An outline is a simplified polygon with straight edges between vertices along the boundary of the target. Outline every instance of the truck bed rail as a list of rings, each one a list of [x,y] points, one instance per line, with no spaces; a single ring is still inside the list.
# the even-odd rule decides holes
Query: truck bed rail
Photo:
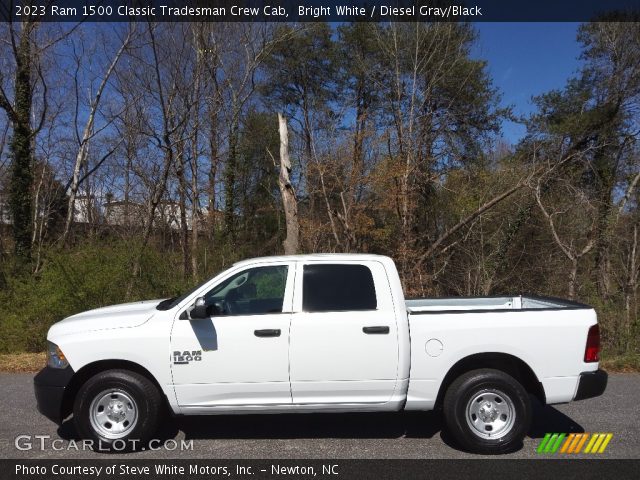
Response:
[[[518,310],[522,311],[535,310],[558,310],[591,309],[588,305],[577,302],[551,297],[546,297],[528,294],[526,295],[478,297],[450,297],[410,299],[405,300],[408,313],[415,314],[460,312],[481,311],[505,311]]]

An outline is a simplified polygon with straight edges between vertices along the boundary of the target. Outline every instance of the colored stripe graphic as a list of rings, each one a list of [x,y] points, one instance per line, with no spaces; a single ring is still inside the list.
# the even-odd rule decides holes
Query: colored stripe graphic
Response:
[[[576,448],[578,444],[582,439],[583,438],[583,434],[576,434],[572,443],[568,451],[568,453],[574,453]]]
[[[572,453],[576,453],[576,454],[580,452],[584,444],[589,437],[589,434],[587,433],[583,433],[579,442],[576,447],[575,451]]]
[[[551,433],[547,433],[541,442],[537,449],[537,453],[541,453],[543,452],[545,447],[551,436]]]
[[[551,449],[551,452],[549,453],[556,453],[561,444],[563,439],[564,439],[566,434],[564,433],[560,433],[555,443]]]
[[[613,434],[611,433],[607,433],[605,439],[599,449],[598,453],[603,453],[611,440],[613,436]]]
[[[574,440],[576,436],[576,434],[571,433],[567,438],[560,452],[561,453],[566,453],[570,445]]]
[[[557,432],[556,434],[555,432],[550,438],[545,448],[544,453],[551,453],[551,450],[558,436]]]
[[[592,447],[595,443],[599,437],[599,434],[593,434],[593,435],[590,439],[584,451],[584,453],[590,453]]]
[[[563,433],[546,433],[536,450],[537,453],[552,454],[556,453],[567,454],[576,454],[580,453],[593,454],[599,454],[605,451],[613,436],[613,433],[596,433],[592,434],[586,433],[573,433],[569,434]]]

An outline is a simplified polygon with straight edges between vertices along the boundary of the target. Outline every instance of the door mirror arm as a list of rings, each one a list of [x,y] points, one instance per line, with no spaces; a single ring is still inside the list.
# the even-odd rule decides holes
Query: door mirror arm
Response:
[[[181,314],[179,318],[186,320],[200,320],[209,318],[205,301],[204,297],[198,297],[192,306],[190,310],[186,310]]]

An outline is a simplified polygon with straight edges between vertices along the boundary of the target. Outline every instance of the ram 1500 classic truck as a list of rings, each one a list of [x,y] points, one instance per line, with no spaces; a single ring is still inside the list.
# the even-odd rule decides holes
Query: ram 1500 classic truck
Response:
[[[596,314],[591,307],[568,301],[530,296],[405,300],[397,269],[389,257],[361,254],[321,254],[258,258],[241,262],[179,297],[111,306],[73,315],[53,325],[48,333],[48,364],[34,379],[38,409],[57,423],[72,414],[79,435],[103,447],[123,449],[128,441],[141,446],[152,438],[167,408],[176,415],[251,413],[389,411],[442,409],[447,429],[465,450],[484,453],[502,453],[518,447],[531,422],[531,396],[551,405],[601,395],[606,387],[607,374],[598,369],[599,335]]]

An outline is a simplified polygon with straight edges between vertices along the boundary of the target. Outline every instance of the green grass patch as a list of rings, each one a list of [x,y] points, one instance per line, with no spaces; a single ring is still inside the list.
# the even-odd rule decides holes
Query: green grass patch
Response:
[[[15,373],[35,373],[44,367],[46,362],[46,352],[31,353],[23,352],[22,353],[0,354],[0,372]]]
[[[628,353],[628,354],[612,356],[611,357],[605,356],[600,363],[600,367],[610,372],[618,372],[623,373],[640,372],[640,353]]]

